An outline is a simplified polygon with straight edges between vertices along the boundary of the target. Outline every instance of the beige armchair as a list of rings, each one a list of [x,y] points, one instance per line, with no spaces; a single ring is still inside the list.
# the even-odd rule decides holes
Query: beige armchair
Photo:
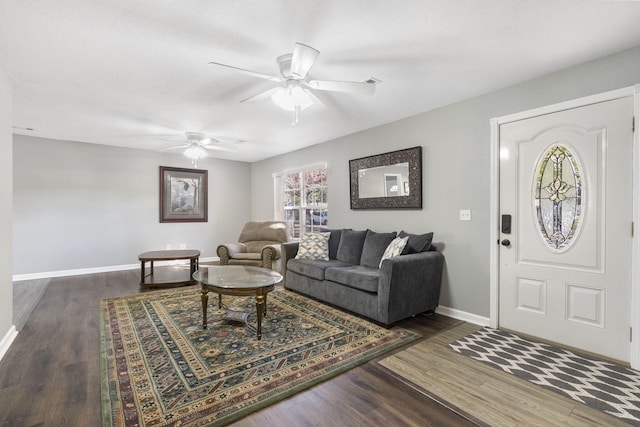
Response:
[[[281,244],[292,240],[289,228],[286,222],[282,221],[252,221],[246,223],[238,239],[238,243],[232,243],[222,244],[217,247],[217,254],[220,259],[220,265],[249,265],[267,268],[280,272],[283,270],[281,263]]]

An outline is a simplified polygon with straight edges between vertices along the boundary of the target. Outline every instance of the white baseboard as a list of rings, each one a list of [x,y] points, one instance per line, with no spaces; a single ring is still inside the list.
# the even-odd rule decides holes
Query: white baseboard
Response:
[[[435,311],[439,314],[456,319],[461,320],[478,325],[482,326],[486,326],[490,325],[490,319],[487,317],[479,316],[474,314],[451,308],[443,306],[438,306]]]
[[[141,264],[137,263],[133,264],[100,267],[46,272],[15,275],[13,275],[13,281],[33,280],[38,279],[60,277],[73,276],[108,272],[139,269]],[[156,266],[161,266],[183,264],[189,263],[189,261],[162,261],[153,263]],[[200,258],[198,262],[207,262],[218,261],[220,257],[211,257],[207,258]]]
[[[0,361],[4,357],[10,346],[17,336],[18,332],[14,324],[11,327],[4,337],[0,341]]]

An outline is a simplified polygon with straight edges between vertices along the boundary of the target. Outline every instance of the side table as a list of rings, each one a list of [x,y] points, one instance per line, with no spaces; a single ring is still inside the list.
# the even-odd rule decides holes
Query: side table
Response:
[[[157,251],[151,251],[140,254],[138,258],[141,263],[141,274],[140,287],[152,287],[171,286],[193,284],[197,283],[192,277],[198,267],[200,252],[199,250],[161,250]],[[170,272],[154,278],[154,261],[173,261],[176,260],[190,260],[190,270],[188,276],[185,271]],[[150,262],[150,273],[146,274],[145,262]]]

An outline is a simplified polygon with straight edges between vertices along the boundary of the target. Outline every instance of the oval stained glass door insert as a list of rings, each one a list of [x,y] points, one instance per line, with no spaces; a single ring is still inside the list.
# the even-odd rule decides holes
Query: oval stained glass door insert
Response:
[[[535,169],[533,196],[533,203],[540,235],[547,248],[556,253],[568,250],[577,238],[582,224],[583,210],[586,192],[582,177],[582,167],[576,155],[567,147],[561,144],[554,144],[544,152]]]

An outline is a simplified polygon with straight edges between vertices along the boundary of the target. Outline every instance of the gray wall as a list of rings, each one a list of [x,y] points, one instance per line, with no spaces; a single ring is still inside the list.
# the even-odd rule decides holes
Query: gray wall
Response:
[[[143,251],[163,249],[169,244],[176,250],[182,242],[190,248],[203,250],[202,257],[215,257],[215,247],[220,243],[237,240],[242,226],[250,217],[250,163],[205,158],[198,162],[198,169],[209,170],[208,195],[208,223],[159,223],[159,165],[192,168],[190,160],[179,154],[160,153],[75,142],[62,141],[14,135],[14,218],[13,275],[137,264],[137,255]]]
[[[4,338],[12,325],[13,310],[12,305],[12,197],[13,192],[12,183],[12,84],[8,76],[0,65],[0,180],[3,184],[0,188],[0,235],[0,342]]]
[[[253,164],[252,169],[253,217],[265,217],[273,212],[273,188],[271,173],[324,160],[328,165],[328,184],[329,226],[334,228],[349,227],[357,229],[369,228],[376,231],[404,230],[415,233],[434,231],[434,243],[445,253],[446,263],[440,305],[485,317],[489,317],[489,240],[491,221],[489,217],[490,175],[490,118],[496,117],[640,83],[640,47],[495,92],[382,126]],[[348,160],[418,145],[423,146],[423,209],[410,211],[350,211]],[[472,209],[472,222],[458,221],[460,209]]]

